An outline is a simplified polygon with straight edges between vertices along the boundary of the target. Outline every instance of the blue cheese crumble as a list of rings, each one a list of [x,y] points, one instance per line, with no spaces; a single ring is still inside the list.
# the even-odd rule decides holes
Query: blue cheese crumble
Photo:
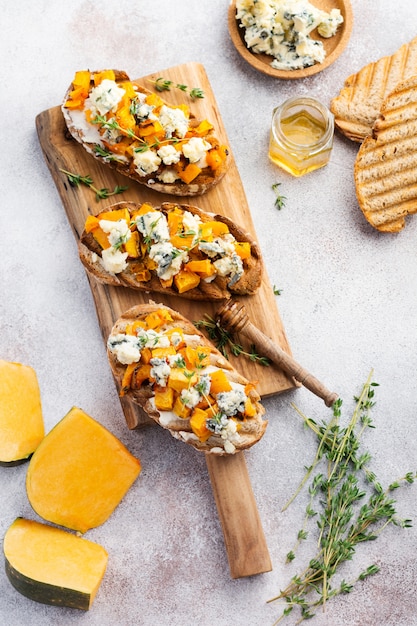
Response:
[[[322,42],[311,38],[312,31],[316,29],[321,37],[328,38],[335,35],[339,26],[344,21],[339,9],[332,9],[329,13],[319,9],[306,0],[237,0],[236,7],[236,18],[240,23],[240,27],[246,30],[244,37],[247,47],[256,53],[262,53],[275,57],[271,64],[274,69],[283,70],[293,70],[305,68],[324,61],[326,53]]]

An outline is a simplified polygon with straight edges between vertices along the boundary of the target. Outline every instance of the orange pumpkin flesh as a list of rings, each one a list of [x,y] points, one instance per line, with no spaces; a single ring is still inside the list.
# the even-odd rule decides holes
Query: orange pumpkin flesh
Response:
[[[39,385],[35,371],[29,366],[17,363],[0,360],[0,465],[16,465],[27,461],[44,438],[44,426]]]
[[[88,530],[104,523],[118,505],[141,471],[141,464],[112,433],[79,408],[73,407],[65,417],[48,433],[30,460],[26,481],[26,488],[29,501],[35,512],[47,521],[84,533]]]
[[[37,522],[21,518],[17,518],[8,529],[5,535],[3,544],[6,566],[6,573],[12,585],[23,595],[38,602],[59,606],[66,606],[86,610],[90,608],[97,592],[106,569],[108,556],[106,550],[97,544],[63,530]]]

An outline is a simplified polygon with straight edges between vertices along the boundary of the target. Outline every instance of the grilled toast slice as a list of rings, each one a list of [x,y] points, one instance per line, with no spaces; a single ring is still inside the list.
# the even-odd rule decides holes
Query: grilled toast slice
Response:
[[[374,124],[372,136],[367,137],[360,146],[354,167],[354,178],[359,205],[369,223],[378,230],[384,232],[396,233],[404,228],[406,215],[417,213],[417,171],[416,164],[417,142],[417,75],[398,84],[382,103],[380,114]]]
[[[361,143],[366,137],[372,134],[373,125],[380,112],[381,106],[385,98],[395,87],[399,83],[417,73],[417,37],[403,45],[392,56],[385,56],[374,62],[369,63],[358,72],[347,78],[339,94],[331,100],[330,108],[334,115],[336,128],[351,140]]]

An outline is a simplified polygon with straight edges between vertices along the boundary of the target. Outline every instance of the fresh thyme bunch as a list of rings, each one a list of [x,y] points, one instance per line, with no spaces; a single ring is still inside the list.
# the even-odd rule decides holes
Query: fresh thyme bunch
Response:
[[[369,469],[370,453],[360,451],[360,439],[367,428],[374,428],[370,415],[374,402],[374,389],[378,384],[371,382],[372,371],[356,402],[352,418],[345,428],[340,423],[342,400],[337,400],[333,406],[333,416],[330,421],[319,424],[308,418],[296,409],[306,425],[316,434],[318,442],[317,453],[311,466],[307,467],[305,476],[294,495],[283,508],[284,511],[308,482],[309,499],[302,528],[298,533],[295,546],[287,555],[287,562],[295,560],[295,553],[301,542],[307,538],[309,522],[316,521],[319,532],[317,553],[302,572],[292,578],[288,586],[269,602],[280,600],[287,604],[275,625],[287,616],[298,606],[301,614],[297,624],[313,616],[318,605],[324,607],[329,599],[343,593],[350,593],[355,583],[379,571],[378,565],[372,564],[350,582],[343,580],[333,587],[333,577],[344,562],[353,558],[357,544],[376,539],[389,524],[405,528],[412,526],[410,519],[398,519],[391,493],[402,484],[412,484],[417,476],[416,472],[410,472],[384,489],[373,472]],[[318,471],[321,464],[324,468],[322,472]]]

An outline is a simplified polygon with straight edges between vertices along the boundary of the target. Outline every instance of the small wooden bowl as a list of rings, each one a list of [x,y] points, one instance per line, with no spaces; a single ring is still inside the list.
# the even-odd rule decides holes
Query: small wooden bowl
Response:
[[[335,8],[340,10],[344,20],[333,37],[327,38],[320,37],[315,30],[311,37],[322,41],[326,52],[326,56],[323,62],[306,68],[295,70],[277,70],[270,66],[273,59],[271,55],[253,53],[248,49],[244,39],[244,29],[240,27],[235,17],[236,13],[236,0],[231,0],[228,11],[228,27],[232,41],[240,55],[253,67],[259,71],[272,77],[283,79],[295,79],[307,77],[320,72],[327,68],[338,58],[345,48],[350,38],[353,22],[353,15],[350,0],[312,0],[312,4],[316,7],[327,12]]]

